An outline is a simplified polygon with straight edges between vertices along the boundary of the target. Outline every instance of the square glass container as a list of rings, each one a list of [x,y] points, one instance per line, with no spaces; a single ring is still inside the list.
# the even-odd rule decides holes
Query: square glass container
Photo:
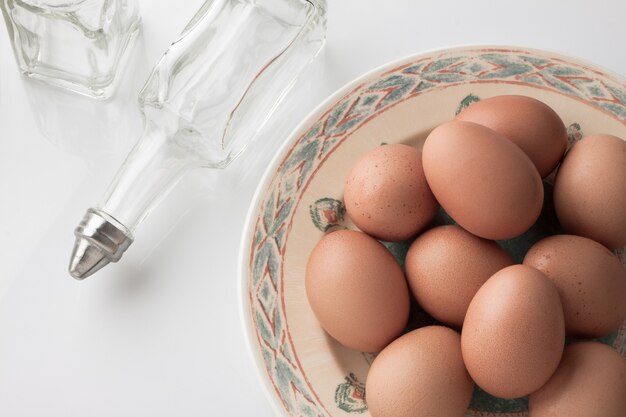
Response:
[[[140,16],[136,0],[0,0],[0,4],[9,34],[17,63],[21,72],[30,77],[98,99],[105,99],[113,94],[117,77],[122,69],[124,58],[140,26]]]

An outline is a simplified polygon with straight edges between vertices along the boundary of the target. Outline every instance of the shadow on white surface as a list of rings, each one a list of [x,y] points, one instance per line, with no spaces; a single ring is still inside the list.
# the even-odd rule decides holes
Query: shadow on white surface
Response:
[[[110,162],[111,157],[127,152],[140,136],[142,129],[142,118],[137,98],[151,67],[145,52],[145,40],[140,32],[136,39],[128,61],[120,74],[120,79],[114,96],[107,100],[96,100],[26,77],[21,78],[31,111],[41,135],[65,153],[78,156],[93,168],[103,163]]]

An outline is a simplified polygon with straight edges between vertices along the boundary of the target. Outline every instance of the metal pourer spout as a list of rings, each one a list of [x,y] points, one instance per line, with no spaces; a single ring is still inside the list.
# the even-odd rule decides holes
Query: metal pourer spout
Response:
[[[70,261],[69,272],[74,278],[81,280],[91,275],[106,265],[110,262],[117,262],[133,241],[132,233],[119,222],[101,210],[90,208],[74,231],[76,238]]]

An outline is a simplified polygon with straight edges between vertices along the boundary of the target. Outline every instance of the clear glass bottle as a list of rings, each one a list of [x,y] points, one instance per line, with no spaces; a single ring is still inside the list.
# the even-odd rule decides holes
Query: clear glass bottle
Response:
[[[326,0],[210,0],[205,3],[154,69],[139,96],[145,119],[145,127],[143,135],[119,171],[105,196],[103,204],[89,210],[75,232],[77,238],[70,264],[70,273],[78,280],[88,276],[110,262],[119,260],[133,238],[134,230],[157,203],[188,170],[198,167],[223,168],[250,143],[295,81],[298,75],[317,54],[324,42],[326,25]]]
[[[136,0],[0,0],[0,4],[12,44],[16,60],[21,72],[30,77],[98,99],[108,98],[114,92],[116,77],[122,69],[122,63],[133,40],[140,27],[140,16]]]

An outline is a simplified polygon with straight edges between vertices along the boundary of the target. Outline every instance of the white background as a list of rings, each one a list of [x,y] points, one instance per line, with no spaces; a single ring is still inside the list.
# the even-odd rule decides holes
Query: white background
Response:
[[[500,1],[328,0],[328,41],[324,52],[280,108],[280,123],[271,124],[244,156],[223,172],[199,171],[188,176],[143,224],[123,261],[80,283],[70,278],[66,271],[73,240],[72,232],[87,207],[99,203],[105,188],[139,134],[140,120],[134,100],[150,69],[204,0],[141,0],[144,32],[117,98],[111,104],[93,103],[25,82],[16,69],[6,31],[0,28],[0,416],[122,416],[274,416],[245,347],[238,306],[237,257],[244,219],[259,178],[289,130],[328,95],[355,77],[390,60],[428,49],[464,44],[505,44],[547,49],[582,58],[626,77],[626,3],[622,0],[600,1]]]

